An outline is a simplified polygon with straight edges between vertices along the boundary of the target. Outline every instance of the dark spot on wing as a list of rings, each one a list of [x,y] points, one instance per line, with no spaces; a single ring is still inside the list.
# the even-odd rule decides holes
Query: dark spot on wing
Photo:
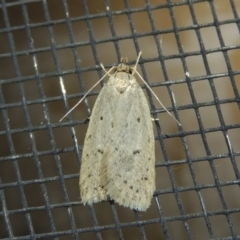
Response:
[[[87,138],[87,139],[91,139],[91,133]]]
[[[102,154],[104,153],[104,151],[100,149],[97,150],[97,151]]]
[[[124,183],[127,184],[127,181],[125,180],[124,179]]]
[[[139,118],[138,116],[137,121],[140,122],[140,117]]]
[[[140,152],[140,150],[137,150],[133,151],[133,154],[139,154]]]
[[[101,115],[100,120],[103,120],[103,116],[102,117]]]
[[[111,123],[111,127],[113,128],[114,127],[114,123],[112,121]]]

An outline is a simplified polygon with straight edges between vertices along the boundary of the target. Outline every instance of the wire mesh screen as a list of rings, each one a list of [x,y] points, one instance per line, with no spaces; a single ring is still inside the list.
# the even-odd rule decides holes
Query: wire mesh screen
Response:
[[[0,25],[0,169],[0,239],[188,239],[240,239],[240,118],[239,105],[240,70],[239,60],[240,52],[239,29],[240,0],[125,0],[121,1],[101,0],[96,1],[78,0],[1,0]],[[149,209],[145,212],[138,212],[109,201],[84,206],[81,202],[78,183],[83,143],[92,109],[102,85],[98,85],[85,99],[62,123],[58,121],[104,74],[100,66],[101,62],[107,69],[117,64],[122,56],[129,58],[129,63],[134,65],[139,51],[143,52],[138,67],[138,71],[170,112],[180,121],[182,126],[178,126],[175,120],[171,118],[141,82],[137,79],[143,88],[148,99],[153,117],[158,120],[153,122],[155,135],[156,169],[156,189]]]

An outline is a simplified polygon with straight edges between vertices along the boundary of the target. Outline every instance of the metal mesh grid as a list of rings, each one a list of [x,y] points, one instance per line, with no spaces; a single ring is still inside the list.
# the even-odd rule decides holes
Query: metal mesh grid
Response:
[[[208,1],[202,0],[179,0],[105,1],[52,0],[7,1],[1,0],[0,40],[0,106],[1,110],[0,127],[0,198],[1,202],[0,219],[0,239],[217,239],[240,239],[240,217],[239,164],[240,160],[239,67],[239,1],[229,0]],[[95,204],[91,207],[83,206],[79,198],[78,180],[82,146],[87,126],[86,122],[100,88],[89,95],[83,104],[62,123],[57,122],[64,114],[102,75],[101,61],[107,68],[118,62],[121,56],[128,56],[133,64],[140,49],[144,52],[139,65],[139,70],[144,78],[168,108],[182,124],[182,128],[178,128],[176,124],[155,102],[151,95],[147,92],[153,116],[160,118],[155,128],[157,188],[150,208],[144,213],[135,212],[112,203],[106,202]]]

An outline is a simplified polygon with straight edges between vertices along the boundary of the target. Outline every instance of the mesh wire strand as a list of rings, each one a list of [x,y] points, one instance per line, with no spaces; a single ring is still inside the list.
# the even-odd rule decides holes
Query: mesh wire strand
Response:
[[[5,163],[11,163],[13,167],[14,181],[4,181],[1,176],[0,189],[1,210],[0,214],[1,222],[4,233],[0,235],[2,239],[59,239],[66,238],[81,239],[81,234],[92,233],[88,239],[104,239],[104,231],[114,231],[116,239],[127,239],[125,230],[133,227],[137,228],[139,239],[149,239],[147,227],[157,225],[165,239],[171,239],[173,229],[169,227],[170,223],[181,222],[185,238],[190,239],[197,239],[192,231],[190,220],[203,219],[206,230],[210,239],[240,239],[240,231],[232,215],[240,212],[240,205],[229,209],[223,189],[234,185],[239,192],[239,182],[240,176],[238,164],[240,151],[235,151],[229,138],[229,130],[236,130],[240,128],[240,124],[226,124],[220,107],[224,104],[236,103],[239,110],[240,98],[235,77],[239,75],[240,70],[233,70],[227,51],[239,50],[240,45],[225,46],[220,27],[229,24],[235,24],[239,33],[239,17],[234,0],[229,1],[232,11],[233,19],[219,21],[215,7],[215,1],[194,0],[190,1],[166,1],[165,3],[152,5],[150,1],[146,0],[142,7],[132,8],[130,2],[123,0],[124,10],[91,13],[86,0],[80,1],[82,5],[82,15],[71,17],[69,13],[68,0],[61,0],[61,6],[66,17],[53,21],[47,1],[7,1],[1,0],[1,13],[3,21],[1,25],[0,34],[5,36],[9,49],[1,52],[0,57],[1,62],[11,59],[14,72],[13,76],[0,79],[0,102],[2,127],[0,135],[9,149],[8,154],[0,156],[0,163],[3,169]],[[139,63],[143,77],[153,89],[161,86],[165,86],[170,97],[171,104],[168,108],[181,123],[180,111],[192,109],[196,116],[199,129],[186,131],[182,126],[175,133],[165,134],[160,124],[156,125],[156,140],[161,145],[164,161],[156,163],[156,168],[166,168],[172,187],[159,189],[154,194],[154,215],[149,218],[143,218],[142,214],[135,211],[128,222],[121,221],[121,216],[115,204],[110,201],[110,209],[112,216],[112,222],[103,224],[94,206],[85,206],[84,214],[89,213],[93,225],[83,227],[76,219],[76,215],[82,213],[75,210],[82,204],[79,199],[72,200],[69,196],[68,187],[68,181],[73,180],[77,182],[79,177],[78,168],[74,173],[64,174],[61,154],[74,153],[76,164],[80,166],[82,146],[78,146],[76,127],[85,123],[85,119],[75,120],[69,115],[67,121],[63,123],[52,121],[49,104],[56,102],[64,102],[65,111],[70,109],[68,104],[71,99],[75,100],[83,96],[86,91],[84,80],[84,73],[97,70],[99,79],[102,75],[98,45],[111,42],[114,47],[118,60],[122,56],[118,41],[127,40],[132,40],[136,52],[142,51],[138,39],[151,36],[156,44],[157,57],[147,58],[142,57]],[[185,79],[170,80],[165,62],[176,59],[180,59],[185,73],[190,72],[185,58],[201,55],[205,67],[206,75],[191,77],[187,73]],[[59,86],[63,86],[63,78],[72,74],[76,77],[82,92],[66,95],[62,90],[62,95],[47,97],[44,88],[43,79],[55,77],[59,80]],[[174,138],[180,138],[187,159],[177,160],[170,160],[164,140]],[[206,134],[221,131],[228,150],[225,154],[213,154],[209,146]],[[214,161],[225,158],[230,158],[235,179],[227,181],[220,181]],[[213,101],[200,102],[195,98],[193,83],[208,79]],[[199,51],[185,52],[181,43],[180,33],[189,30],[194,30],[200,47]],[[153,10],[168,9],[173,28],[159,31],[154,24]],[[158,34],[174,33],[179,54],[164,55]],[[234,97],[220,100],[213,80],[224,77],[229,77]],[[200,134],[206,154],[207,155],[193,158],[190,154],[186,137]],[[205,128],[199,108],[214,106],[221,126]],[[207,57],[210,53],[221,52],[227,68],[226,72],[213,74],[210,68]],[[205,162],[209,164],[213,179],[213,184],[200,184],[194,167],[195,163]],[[187,213],[180,194],[194,190],[201,207],[197,213]],[[192,185],[182,186],[177,185],[173,167],[187,163],[192,181]],[[215,27],[220,47],[209,49],[205,48],[201,33],[201,28]],[[172,86],[186,83],[192,103],[178,106],[174,97]],[[215,189],[219,197],[222,208],[214,211],[208,211],[202,192],[206,189]],[[152,84],[145,69],[145,64],[159,61],[165,81]],[[179,28],[173,8],[188,5],[193,25]],[[210,8],[213,20],[209,23],[199,24],[193,6],[206,1]],[[92,20],[107,19],[111,36],[100,40],[95,38]],[[133,14],[143,12],[147,14],[152,32],[136,33]],[[169,216],[165,215],[160,196],[173,194],[180,215]],[[51,51],[55,71],[40,72],[37,62],[37,55]],[[72,24],[79,21],[85,21],[89,36],[89,41],[75,42]],[[56,142],[55,129],[68,128],[72,137],[72,146],[60,148]],[[36,168],[37,178],[25,180],[19,164],[22,159],[31,159]],[[114,16],[125,15],[128,20],[131,34],[123,36],[118,36],[114,22]],[[33,40],[32,31],[36,28],[44,28],[49,36],[49,45],[36,48]],[[57,51],[71,49],[72,57],[76,67],[68,70],[62,70]],[[79,58],[78,47],[90,47],[96,66],[82,67]],[[226,219],[225,223],[229,229],[228,236],[217,236],[210,218],[221,215]],[[25,187],[40,185],[39,191],[43,199],[43,204],[39,206],[29,205],[29,199]],[[25,127],[12,128],[10,120],[9,111],[16,108],[21,108],[25,119]],[[65,23],[70,43],[56,44],[53,26]],[[42,130],[47,131],[51,149],[42,151],[38,151],[35,133]],[[19,153],[14,142],[14,136],[22,133],[29,134],[29,151]],[[47,176],[43,173],[40,160],[49,155],[53,158],[56,167],[55,176]],[[30,23],[28,6],[40,3],[43,9],[42,22]],[[7,84],[18,84],[19,101],[6,102],[4,88]],[[32,219],[32,213],[45,212],[48,228],[43,231],[38,231]],[[29,106],[41,106],[45,122],[41,125],[33,125]],[[23,75],[19,65],[19,59],[27,55],[31,56],[34,74]],[[67,210],[68,227],[60,230],[55,216],[55,211],[62,208]],[[50,182],[58,182],[62,195],[61,202],[55,202],[49,194],[48,187]],[[39,92],[39,98],[27,100],[25,87],[30,81],[35,81]],[[6,196],[6,192],[17,188],[19,205],[12,209],[7,208],[9,204]],[[22,50],[16,49],[15,33],[24,30],[27,49]],[[11,25],[13,16],[9,13],[11,9],[16,7],[21,11],[23,25]],[[18,214],[23,214],[25,221],[25,230],[21,233],[11,219]],[[153,116],[158,116],[165,111],[155,105],[150,93],[147,92]],[[86,98],[83,106],[89,116],[92,108]],[[111,6],[111,1],[103,0],[104,6]],[[89,96],[97,95],[99,91],[93,92]],[[77,183],[74,187],[78,188]]]

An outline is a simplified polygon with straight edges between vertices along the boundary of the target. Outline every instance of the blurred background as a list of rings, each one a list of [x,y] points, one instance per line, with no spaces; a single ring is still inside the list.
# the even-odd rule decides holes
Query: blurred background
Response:
[[[0,7],[0,198],[0,239],[7,239],[183,239],[240,239],[240,114],[239,110],[240,64],[240,49],[239,26],[240,0],[125,0],[121,1],[105,0],[27,0],[0,0]],[[130,64],[134,65],[139,51],[143,52],[138,67],[139,72],[168,109],[181,123],[181,128],[162,108],[150,93],[144,90],[149,101],[153,117],[159,119],[154,125],[156,145],[156,190],[150,208],[145,212],[137,212],[109,202],[95,203],[92,208],[81,204],[78,184],[82,147],[88,124],[87,118],[91,115],[91,111],[102,84],[98,85],[78,107],[59,124],[60,119],[104,74],[100,66],[100,62],[107,68],[117,65],[121,57],[128,57]],[[138,79],[139,84],[146,89],[143,83]]]

